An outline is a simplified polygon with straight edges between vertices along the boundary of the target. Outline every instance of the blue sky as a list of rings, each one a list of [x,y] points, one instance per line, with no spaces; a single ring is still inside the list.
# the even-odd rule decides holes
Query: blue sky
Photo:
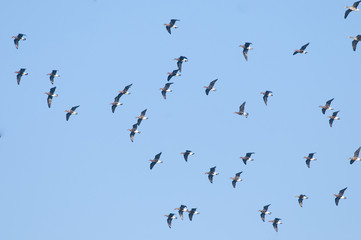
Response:
[[[357,227],[360,200],[360,161],[350,165],[348,159],[360,145],[358,125],[361,114],[359,110],[359,90],[361,85],[355,74],[360,64],[361,50],[352,51],[350,36],[360,34],[358,25],[361,13],[353,12],[344,20],[345,5],[352,5],[352,1],[285,1],[273,2],[260,0],[255,3],[247,1],[130,1],[85,0],[73,1],[20,1],[4,2],[0,16],[3,25],[0,43],[2,52],[0,102],[3,116],[0,120],[0,160],[0,239],[15,240],[110,239],[185,239],[235,237],[257,239],[352,239],[359,235]],[[182,203],[201,212],[190,223],[187,218],[174,220],[172,229],[168,229],[165,216]],[[166,83],[167,73],[177,68],[175,58],[184,55],[190,60],[183,64],[182,76],[173,79],[172,91],[164,101],[159,90]],[[319,106],[334,97],[332,105],[342,118],[330,129],[327,117],[331,111],[323,115]],[[281,217],[283,223],[276,234],[270,223],[261,221],[257,210],[270,203],[271,214],[266,220]],[[60,78],[55,79],[57,97],[49,110],[45,93],[52,87],[46,74],[59,69]],[[113,115],[109,104],[123,87],[132,83],[131,94],[120,99],[123,104]],[[148,120],[143,121],[133,144],[129,138],[129,129],[136,121],[136,117],[146,108]],[[345,194],[348,198],[335,207],[333,194],[348,186]],[[243,57],[241,45],[246,41],[254,44],[247,63]],[[27,39],[16,50],[11,37],[19,33],[27,34]],[[160,151],[164,162],[149,170],[149,160]],[[233,113],[244,100],[249,114],[247,119]],[[216,91],[206,96],[202,87],[217,78]],[[164,26],[172,17],[180,20],[170,36]],[[65,110],[77,105],[79,114],[65,122]],[[309,41],[308,54],[292,56],[293,51]],[[255,152],[254,161],[245,166],[240,158],[247,152]],[[24,66],[29,74],[23,77],[20,85],[16,85],[16,72]],[[240,171],[242,180],[233,190],[229,177]],[[205,173],[214,165],[219,173],[210,184]],[[266,107],[259,93],[266,90],[274,91]],[[311,152],[317,152],[309,170],[303,158]],[[186,163],[180,153],[187,149],[197,153]],[[309,197],[300,209],[295,196],[302,193]]]

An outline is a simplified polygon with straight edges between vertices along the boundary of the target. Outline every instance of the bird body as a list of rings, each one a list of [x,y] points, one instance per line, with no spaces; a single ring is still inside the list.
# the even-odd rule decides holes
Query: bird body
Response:
[[[216,91],[216,88],[215,90],[214,86],[218,79],[211,81],[209,85],[210,86],[205,86],[203,87],[207,89],[205,91],[206,95],[208,95],[210,91]]]
[[[148,161],[152,162],[151,163],[150,165],[150,169],[151,171],[153,167],[158,163],[163,163],[163,161],[159,160],[162,153],[161,151],[160,153],[156,154],[158,155],[155,155],[154,159]]]
[[[71,115],[75,115],[79,114],[75,111],[79,106],[80,105],[72,107],[70,110],[65,110],[66,113],[67,111],[66,117],[66,121],[68,121]]]
[[[248,118],[248,113],[247,113],[244,111],[246,102],[244,102],[240,105],[239,110],[239,112],[233,112],[236,114],[244,116],[247,118]]]
[[[310,43],[308,43],[304,45],[298,50],[294,50],[293,56],[294,55],[296,55],[298,53],[302,54],[306,54],[309,53],[305,50]]]
[[[174,58],[174,60],[177,60],[177,64],[179,72],[183,71],[182,70],[182,66],[183,62],[187,62],[188,60],[188,58],[184,56],[180,56],[179,58]]]
[[[178,208],[173,209],[176,210],[178,210],[179,215],[181,218],[182,221],[183,219],[183,213],[188,211],[187,206],[186,205],[182,205]]]
[[[241,181],[244,180],[240,178],[240,174],[243,172],[239,172],[235,174],[235,177],[231,177],[230,179],[232,179],[232,185],[234,189],[236,187],[236,183]]]
[[[54,79],[55,77],[59,77],[61,76],[57,74],[57,70],[52,70],[52,73],[46,74],[50,76],[49,77],[51,84],[54,84]]]
[[[340,120],[340,117],[337,117],[337,115],[339,111],[335,111],[337,112],[333,112],[332,116],[328,116],[329,119],[330,117],[329,123],[330,127],[332,127],[334,119],[335,120]]]
[[[298,202],[301,207],[303,207],[303,201],[304,199],[308,199],[309,198],[305,195],[301,194],[299,196],[295,196],[298,198]]]
[[[266,214],[269,215],[272,213],[268,211],[268,209],[271,204],[267,204],[269,205],[265,205],[262,210],[257,210],[262,213],[260,214],[262,221],[265,222],[265,216]]]
[[[208,178],[211,184],[212,182],[213,184],[213,176],[218,175],[220,174],[217,172],[215,172],[216,167],[212,167],[211,169],[210,167],[210,171],[205,173],[206,174],[208,174]]]
[[[245,154],[247,155],[244,157],[240,157],[243,161],[245,165],[246,165],[248,161],[252,161],[255,160],[251,158],[251,155],[255,153],[254,152],[250,152]]]
[[[174,213],[170,213],[169,215],[163,215],[167,217],[167,223],[169,228],[171,228],[172,221],[173,219],[177,219],[177,218]]]
[[[172,92],[171,88],[170,90],[169,88],[171,84],[173,84],[171,81],[170,83],[166,83],[164,87],[162,88],[161,89],[160,87],[161,93],[164,99],[166,99],[166,93],[168,92]]]
[[[144,120],[148,119],[148,117],[145,117],[145,116],[147,109],[146,109],[142,111],[140,116],[135,117],[139,120],[137,120],[137,125],[139,126],[143,119]]]
[[[128,84],[130,85],[125,86],[123,90],[119,91],[120,95],[120,97],[125,94],[126,95],[132,94],[128,91],[129,89],[132,85],[133,84]]]
[[[345,198],[344,193],[347,188],[347,187],[339,191],[339,194],[335,194],[333,195],[337,198],[335,198],[335,202],[336,206],[338,206],[339,200],[342,199],[346,199],[346,196]]]
[[[169,23],[168,24],[164,24],[166,27],[166,29],[170,35],[171,33],[171,28],[175,28],[175,29],[179,27],[175,25],[176,21],[181,21],[177,19],[171,19]]]
[[[171,78],[175,76],[180,76],[182,75],[178,73],[179,69],[175,69],[177,70],[173,70],[170,74],[170,72],[166,73],[168,74],[167,81],[170,81]]]
[[[119,103],[119,100],[122,95],[120,92],[114,99],[114,102],[110,103],[113,114],[114,113],[116,108],[118,107],[116,106],[123,105],[120,101]]]
[[[306,160],[306,164],[309,169],[310,167],[310,161],[314,161],[317,160],[317,159],[313,157],[315,153],[308,153],[310,154],[306,157],[304,157]]]
[[[332,99],[328,100],[324,106],[320,105],[319,107],[323,108],[322,109],[322,113],[325,114],[326,110],[333,110],[333,108],[329,106],[331,105],[331,104],[334,99],[333,97]]]
[[[139,134],[142,133],[138,130],[137,129],[138,125],[137,124],[133,124],[133,125],[132,129],[128,129],[130,132],[130,138],[132,142],[134,141],[134,137],[137,132]]]
[[[196,153],[194,153],[190,150],[185,150],[187,151],[180,153],[183,154],[184,158],[187,163],[188,160],[188,156],[194,155]]]
[[[278,224],[282,224],[281,220],[280,222],[281,219],[280,218],[276,218],[273,220],[268,222],[272,222],[274,224],[272,224],[276,232],[278,232]]]

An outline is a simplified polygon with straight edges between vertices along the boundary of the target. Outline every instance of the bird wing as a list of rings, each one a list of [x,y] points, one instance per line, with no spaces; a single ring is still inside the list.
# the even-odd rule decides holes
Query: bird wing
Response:
[[[142,120],[141,118],[138,118],[137,123],[138,126],[141,124]]]
[[[150,167],[151,171],[152,169],[155,165],[157,162],[155,161],[153,162],[151,162]]]
[[[155,154],[155,160],[159,160],[162,153],[161,151],[160,154],[159,152],[156,156]]]
[[[266,106],[267,106],[268,96],[266,95],[264,95],[263,98],[264,101]]]
[[[254,154],[254,152],[248,152],[250,153],[246,153],[246,157],[249,157],[247,158],[251,157],[252,154]]]
[[[322,113],[325,114],[326,110],[325,108],[322,108]]]
[[[337,197],[336,196],[335,201],[336,206],[338,206],[338,204],[340,199],[341,198]]]
[[[18,49],[18,46],[19,40],[20,39],[16,38],[15,37],[14,42],[16,49]]]
[[[352,44],[353,51],[356,51],[356,47],[357,47],[358,40],[354,40],[353,39]]]
[[[335,117],[336,117],[339,111],[335,111],[337,112],[333,112],[332,116]]]
[[[127,92],[132,85],[133,84],[130,84],[126,86],[123,90],[125,92]]]
[[[132,129],[133,131],[137,130],[137,126],[139,126],[137,124],[133,124]]]
[[[170,26],[166,26],[166,28],[169,34],[171,34],[171,30]]]
[[[181,219],[182,221],[183,219],[183,210],[179,210],[178,212]]]
[[[210,88],[206,88],[205,91],[206,95],[208,95],[210,91]]]
[[[132,142],[134,141],[134,137],[135,133],[132,131],[130,134],[130,138]]]
[[[237,187],[236,186],[237,181],[235,180],[233,180],[232,183],[233,188]]]
[[[17,74],[17,83],[19,86],[21,79],[22,75],[20,74],[21,73]]]
[[[343,196],[344,193],[347,188],[347,187],[339,191],[339,196]]]
[[[192,221],[192,218],[194,214],[193,209],[189,212],[189,220]]]
[[[246,159],[242,159],[245,165],[247,165],[247,160]]]
[[[263,222],[265,222],[265,213],[263,211],[260,215]]]
[[[331,99],[326,102],[326,107],[329,107],[334,99],[334,98]]]
[[[119,93],[114,99],[114,102],[119,102],[120,97],[124,94],[123,93]]]
[[[218,79],[211,81],[209,85],[209,88],[213,88],[213,87]]]
[[[141,112],[141,116],[144,117],[146,113],[147,109],[146,109]]]
[[[303,207],[303,198],[298,198],[299,205],[302,207]]]
[[[68,112],[66,115],[66,121],[68,121],[70,116],[71,116],[71,113]]]
[[[278,227],[276,221],[273,223],[273,226],[276,232],[278,232]]]
[[[168,217],[167,220],[167,221],[169,228],[171,228],[172,218]]]
[[[331,118],[329,121],[329,124],[331,128],[332,126],[334,119]]]
[[[172,85],[174,83],[172,82],[168,83],[165,84],[165,89],[169,89],[170,85]]]
[[[47,101],[49,109],[51,107],[52,99],[53,97],[50,95],[48,95]]]
[[[244,110],[246,102],[242,103],[242,104],[239,109],[239,110],[241,113],[245,111]]]
[[[357,8],[359,4],[361,1],[356,1],[355,3],[354,1],[353,7]]]
[[[246,42],[245,44],[245,48],[247,48],[253,43]]]
[[[243,171],[236,173],[236,175],[235,176],[239,178],[242,172]]]
[[[54,93],[56,89],[56,87],[54,87],[50,89],[50,93],[51,95],[54,94]]]
[[[180,60],[178,60],[177,63],[178,68],[181,73],[182,67],[182,63],[184,63]]]
[[[56,75],[57,71],[58,70],[52,70],[51,76],[52,75]]]
[[[359,154],[361,147],[360,147],[355,151],[354,156],[354,157],[358,157],[359,155]]]
[[[215,172],[216,167],[212,167],[211,169],[210,167],[210,172],[213,173]]]
[[[163,91],[161,92],[164,99],[166,99],[166,91],[165,90],[161,90]]]
[[[307,44],[303,45],[300,50],[305,50],[309,44],[308,42]]]
[[[208,178],[211,184],[212,182],[213,184],[213,175],[209,174],[208,177]]]
[[[170,80],[173,76],[173,74],[169,74],[167,78],[167,81],[171,81]]]
[[[307,167],[310,168],[310,160],[308,159],[307,158],[306,163]]]
[[[313,157],[315,153],[309,153],[308,158],[313,158]]]
[[[294,51],[293,55],[295,55],[299,52],[296,51]]]
[[[76,106],[75,106],[70,109],[73,111],[75,111],[80,105]]]
[[[352,10],[348,9],[345,11],[344,19],[346,19],[350,12],[352,12]]]
[[[176,22],[177,21],[181,21],[177,19],[171,19],[170,24],[173,26]]]
[[[269,205],[264,206],[263,210],[268,211],[268,209],[271,204],[267,204]]]
[[[186,151],[183,156],[184,156],[185,161],[187,162],[189,154],[190,153]]]
[[[245,47],[243,50],[243,54],[247,62],[248,60],[248,49]]]
[[[112,107],[111,108],[113,113],[114,113],[116,108],[117,108],[117,105],[112,105]]]

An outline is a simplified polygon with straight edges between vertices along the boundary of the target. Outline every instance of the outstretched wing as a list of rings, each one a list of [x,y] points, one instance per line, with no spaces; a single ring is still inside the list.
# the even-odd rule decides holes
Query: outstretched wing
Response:
[[[70,116],[71,116],[71,113],[68,112],[66,115],[66,121],[68,121]]]
[[[307,44],[303,45],[300,50],[305,50],[309,44],[308,42]]]
[[[248,49],[245,47],[243,50],[243,54],[247,62],[248,60]]]
[[[214,175],[210,174],[209,173],[208,178],[211,184],[212,182],[213,184],[213,176]]]
[[[348,9],[345,11],[344,19],[346,19],[350,12],[352,12],[352,10]]]
[[[50,95],[48,95],[47,102],[49,109],[51,107],[52,99],[53,97]]]
[[[361,1],[356,1],[355,3],[354,1],[353,7],[357,8],[359,4]]]
[[[237,181],[235,180],[233,180],[232,183],[233,188],[237,187],[236,186]]]
[[[239,109],[239,110],[241,113],[244,112],[246,102],[242,103],[242,104]]]
[[[153,162],[151,162],[150,167],[151,171],[152,169],[156,164],[158,162],[155,161]]]
[[[268,96],[266,95],[264,95],[263,98],[264,101],[266,106],[267,106],[268,98]]]
[[[76,106],[75,106],[70,109],[73,111],[75,111],[80,105]]]
[[[307,159],[306,162],[307,167],[310,168],[310,159]]]
[[[357,40],[353,40],[352,43],[353,52],[354,51],[356,51],[356,49],[358,41]]]
[[[160,154],[159,152],[156,156],[155,154],[155,160],[159,160],[162,153],[161,151]]]
[[[170,26],[166,26],[166,28],[169,34],[171,34],[171,30]]]

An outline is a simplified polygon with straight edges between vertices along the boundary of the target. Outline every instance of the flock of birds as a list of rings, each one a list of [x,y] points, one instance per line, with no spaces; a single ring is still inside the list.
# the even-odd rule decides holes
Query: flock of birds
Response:
[[[168,93],[173,91],[169,87],[174,83],[169,81],[174,77],[181,76],[182,68],[182,64],[188,61],[188,57],[181,56],[173,59],[177,61],[177,68],[171,72],[168,72],[167,82],[162,89],[160,88],[163,98],[166,99]],[[129,129],[130,133],[130,139],[133,143],[135,134],[140,132],[138,129],[142,121],[149,118],[145,116],[148,109],[144,109],[137,118],[137,122]],[[120,98],[124,95],[130,95],[129,89],[133,84],[129,84],[121,91],[117,95],[112,103],[110,103],[112,113],[115,113],[116,108],[121,105]],[[189,220],[192,221],[194,215],[200,214],[195,207],[188,210],[186,205],[182,205],[178,208],[174,208],[178,211],[179,216],[183,221],[183,213],[188,212]],[[59,95],[55,93],[56,87],[52,87],[49,91],[45,93],[47,96],[47,104],[50,109],[53,98]],[[160,159],[162,151],[154,156],[150,161],[150,171],[157,164],[164,163]],[[358,6],[361,1],[357,1],[350,7],[346,6],[346,11],[344,16],[345,20],[352,11],[359,11]],[[243,55],[246,61],[248,61],[248,51],[253,49],[249,41],[244,44],[239,46],[243,48]],[[164,24],[168,33],[171,34],[171,30],[179,28],[175,24],[179,19],[171,19],[168,24]],[[347,199],[344,195],[347,187],[340,190],[338,194],[334,194],[336,207],[341,199]],[[26,41],[25,34],[20,33],[16,36],[13,36],[16,49],[19,49],[19,41]],[[271,204],[264,206],[262,210],[259,210],[261,219],[265,223],[265,216],[272,214],[268,210]],[[22,77],[28,75],[25,68],[16,71],[17,84],[20,85]],[[208,175],[209,182],[213,184],[214,176],[219,175],[216,171],[216,167],[212,167],[208,172],[204,173]],[[233,188],[236,188],[237,182],[243,181],[240,177],[243,171],[236,173],[234,177],[230,177]],[[326,102],[324,106],[320,106],[323,115],[328,110],[333,110],[331,104],[334,99],[334,97]],[[247,118],[249,114],[245,110],[246,101],[239,106],[239,111],[234,113]],[[215,90],[214,86],[219,79],[216,79],[210,82],[208,86],[204,86],[206,95]],[[76,109],[80,106],[74,106],[69,110],[65,110],[67,122],[72,115],[77,115]],[[328,117],[330,127],[332,127],[334,120],[338,120],[341,118],[337,116],[340,111],[335,111]],[[356,161],[361,161],[359,155],[361,146],[354,152],[354,156],[349,158],[351,165]],[[245,165],[249,162],[254,160],[251,156],[256,153],[252,152],[248,152],[244,157],[240,157]],[[300,54],[307,54],[306,49],[310,43],[306,43],[299,49],[294,50],[293,55]],[[352,48],[355,52],[358,43],[361,39],[361,34],[354,37],[350,37],[352,40]],[[263,100],[266,106],[268,105],[268,98],[273,95],[272,91],[267,91],[259,93],[263,95]],[[57,70],[53,70],[48,74],[52,86],[56,77],[60,77]],[[318,160],[313,156],[317,153],[309,153],[306,158],[306,165],[309,169],[311,161]],[[166,215],[169,228],[171,228],[172,220],[177,218],[175,213],[170,213]],[[280,218],[274,218],[271,222],[276,232],[278,232],[278,225],[282,223]],[[181,153],[187,163],[188,157],[196,154],[190,150],[187,150]],[[300,207],[303,207],[303,200],[309,199],[304,193],[297,196]]]

